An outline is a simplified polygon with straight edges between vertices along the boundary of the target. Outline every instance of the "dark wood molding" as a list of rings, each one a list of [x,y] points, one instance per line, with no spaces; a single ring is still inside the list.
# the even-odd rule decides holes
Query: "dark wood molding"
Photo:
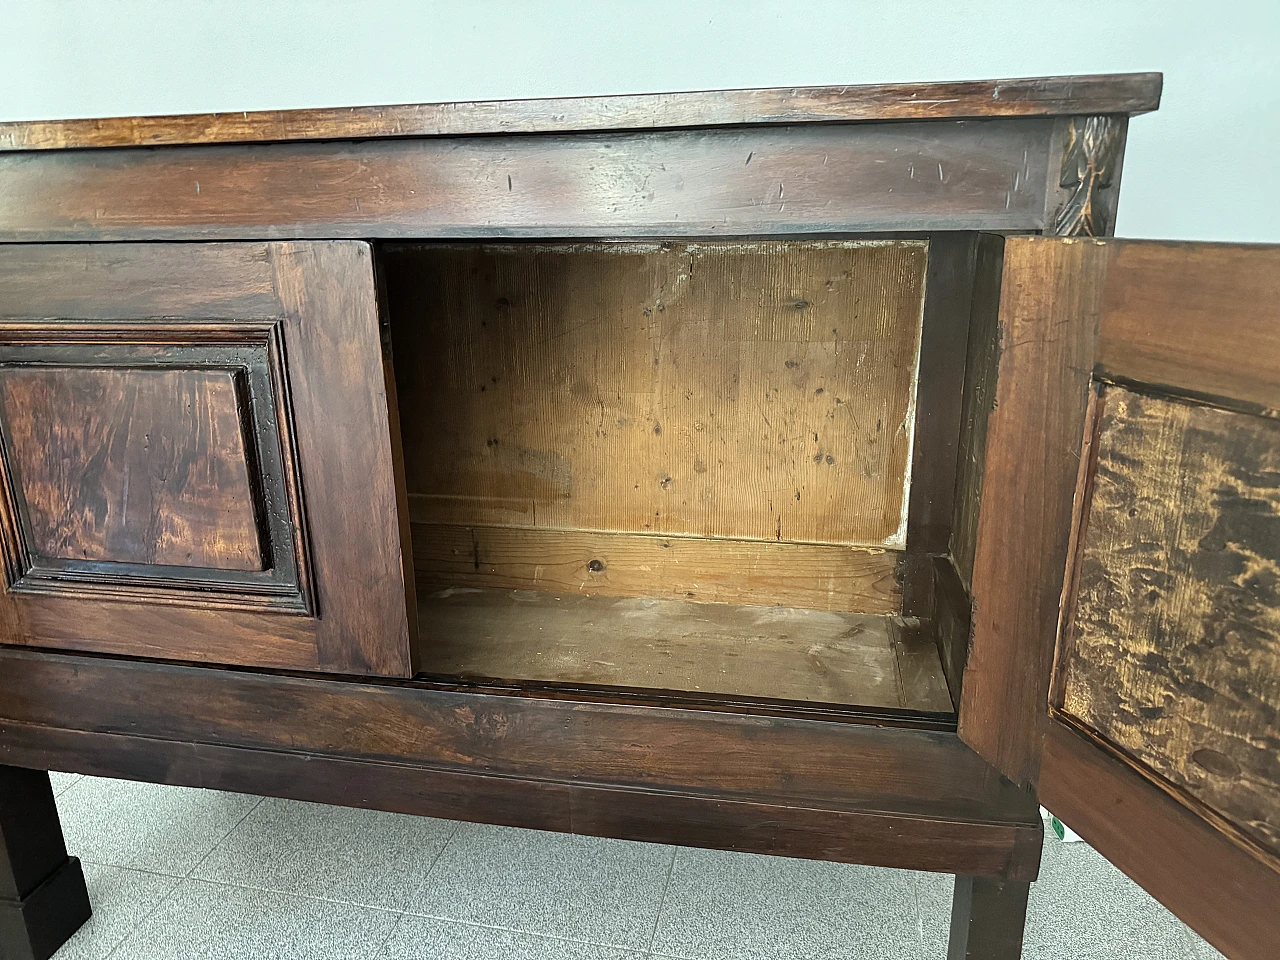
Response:
[[[675,793],[768,807],[775,822],[790,808],[837,812],[850,824],[863,814],[921,817],[950,836],[970,835],[985,866],[969,872],[1033,878],[1039,854],[1040,823],[1035,802],[989,768],[951,733],[906,729],[883,723],[773,717],[642,703],[588,702],[570,692],[470,692],[423,682],[355,682],[7,649],[0,653],[0,746],[4,762],[164,781],[171,758],[198,757],[205,748],[239,748],[259,757],[240,774],[235,752],[216,764],[225,789],[249,789],[268,768],[282,771],[268,783],[288,783],[286,755],[318,765],[323,756],[357,769],[320,798],[335,802],[375,796],[387,764],[416,771],[386,791],[393,795],[411,780],[428,793],[427,769],[492,792],[509,788],[508,809],[526,805],[513,784],[595,785],[617,792],[621,808],[636,791],[652,793],[653,820],[642,839],[661,840],[664,816],[674,831],[662,842],[692,842],[695,833],[680,826],[679,803],[663,813],[659,797]],[[879,834],[883,849],[866,848],[864,855],[892,861],[898,837],[913,829],[905,822]],[[790,848],[780,842],[768,852],[820,857],[818,830],[806,826],[807,845]],[[960,847],[940,849],[932,869],[951,871]],[[450,807],[437,807],[438,815],[465,816],[464,789]],[[863,820],[870,837],[889,821]],[[547,829],[568,829],[563,819],[548,819]],[[316,772],[314,780],[319,791],[328,775]],[[625,820],[622,809],[598,814]],[[122,750],[134,760],[112,760]]]
[[[411,814],[650,842],[946,872],[959,869],[984,876],[1035,878],[1040,840],[1036,823],[969,820],[887,809],[864,809],[778,795],[731,796],[719,791],[656,790],[614,784],[493,776],[473,771],[210,744],[155,740],[125,735],[43,728],[0,721],[0,759],[13,763],[56,766],[88,774],[233,791]]]
[[[266,142],[298,140],[654,129],[690,126],[720,126],[918,119],[956,119],[1007,116],[1052,116],[1072,114],[1141,113],[1158,108],[1163,77],[1157,73],[1126,74],[934,83],[897,83],[868,85],[728,90],[499,101],[367,106],[163,116],[0,123],[0,152],[75,148]]]
[[[1225,837],[1215,825],[1140,772],[1129,761],[1091,737],[1055,719],[1045,723],[1044,752],[1040,774],[1040,800],[1113,863],[1222,952],[1236,960],[1269,960],[1280,955],[1280,928],[1275,919],[1275,904],[1280,902],[1280,865]]]
[[[401,139],[0,154],[0,241],[242,240],[292,238],[406,239],[664,237],[695,237],[957,230],[1041,231],[1058,171],[1052,153],[1056,120],[1035,116],[981,121],[918,121],[576,135]]]

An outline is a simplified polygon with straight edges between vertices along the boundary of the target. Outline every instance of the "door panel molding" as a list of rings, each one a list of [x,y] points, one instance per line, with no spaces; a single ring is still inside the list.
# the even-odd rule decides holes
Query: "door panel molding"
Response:
[[[409,550],[403,545],[387,386],[370,247],[357,241],[281,243],[54,245],[4,250],[0,260],[0,534],[7,590],[0,600],[0,629],[7,641],[26,645],[195,661],[386,676],[411,676]]]

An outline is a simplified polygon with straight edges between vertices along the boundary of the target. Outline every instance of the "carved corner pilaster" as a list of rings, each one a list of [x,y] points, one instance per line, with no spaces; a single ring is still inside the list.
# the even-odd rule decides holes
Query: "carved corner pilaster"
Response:
[[[1103,115],[1070,118],[1066,125],[1061,173],[1059,184],[1064,199],[1054,218],[1052,235],[1097,237],[1110,235],[1114,224],[1115,198],[1126,127],[1124,118]]]

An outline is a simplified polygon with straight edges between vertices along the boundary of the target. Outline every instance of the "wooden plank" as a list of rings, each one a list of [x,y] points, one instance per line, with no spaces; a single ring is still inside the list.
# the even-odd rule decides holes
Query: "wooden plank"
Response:
[[[0,241],[335,238],[670,237],[955,229],[1038,230],[1044,225],[1053,119],[1033,118],[1018,120],[911,122],[623,133],[588,137],[565,135],[346,141],[341,142],[0,153]]]
[[[1004,259],[1004,237],[989,234],[980,236],[976,254],[964,372],[953,519],[950,537],[950,554],[965,590],[971,585],[981,502],[989,417],[995,401],[995,391],[1000,353],[999,313]]]
[[[904,619],[891,617],[886,620],[901,692],[900,699],[905,708],[931,713],[954,713],[954,705],[948,689],[944,666],[940,660],[941,650],[933,635],[931,625],[922,623],[916,618]]]
[[[419,593],[418,608],[423,620],[419,666],[432,677],[620,687],[927,711],[951,712],[935,647],[913,635],[904,637],[892,618],[781,607],[746,606],[637,597],[618,598],[451,587]]]
[[[931,630],[936,641],[941,664],[952,701],[957,707],[961,704],[964,673],[968,658],[972,634],[972,617],[971,602],[950,557],[933,557],[931,566],[933,607],[931,614]]]
[[[146,244],[7,245],[0,257],[0,319],[6,320],[5,331],[20,329],[22,321],[74,318],[126,322],[161,316],[171,321],[190,320],[207,322],[210,317],[230,317],[242,320],[277,319],[285,312],[275,290],[269,244],[262,243],[204,244],[194,258],[191,246]],[[205,269],[193,270],[193,259]]]
[[[364,808],[587,835],[921,870],[1035,878],[1040,842],[1039,821],[1029,803],[1027,819],[971,819],[914,814],[799,801],[785,795],[748,798],[686,792],[637,790],[614,785],[511,778],[406,764],[379,763],[328,756],[163,740],[0,722],[0,759],[14,764]]]
[[[1280,424],[1274,420],[1110,388],[1103,393],[1093,482],[1071,628],[1059,655],[1060,689],[1057,700],[1064,711],[1209,807],[1255,843],[1280,854],[1280,733],[1274,721],[1280,713],[1280,517]]]
[[[1162,78],[1158,73],[1126,74],[941,83],[903,83],[831,87],[802,87],[356,107],[0,123],[0,150],[24,150],[297,140],[549,132],[753,124],[833,122],[882,119],[935,119],[1004,116],[1036,116],[1145,112],[1158,108]]]
[[[45,557],[256,571],[264,568],[237,378],[233,370],[0,366],[0,402],[10,467],[16,471],[32,537],[31,548]]]
[[[404,436],[406,480],[420,518],[438,522],[897,547],[905,543],[907,487],[927,246],[918,240],[668,244],[438,245],[389,250],[387,280]]]
[[[1271,409],[1280,409],[1280,274],[1280,252],[1274,247],[1202,243],[1124,242],[1111,248],[1097,359],[1104,372],[1120,379],[1173,387],[1182,392],[1228,398]]]
[[[966,743],[1017,783],[1030,783],[1035,776],[1071,528],[1072,506],[1077,487],[1106,261],[1106,241],[1007,238],[999,310],[999,361],[993,406],[988,421],[972,583],[973,638],[965,671],[959,716],[960,734]]]
[[[940,553],[946,551],[953,520],[959,437],[962,419],[965,364],[958,359],[966,355],[979,241],[977,234],[943,234],[930,238],[919,362],[907,540],[913,553]]]
[[[458,773],[713,794],[726,798],[779,796],[796,803],[838,804],[842,809],[882,811],[973,822],[1038,822],[1034,800],[995,773],[950,732],[896,726],[882,716],[871,723],[691,708],[632,698],[612,702],[448,688],[410,681],[351,682],[7,649],[0,652],[0,718],[38,726],[131,736],[142,729],[154,740],[242,747],[302,755],[415,764]]]
[[[516,589],[599,596],[642,596],[722,604],[729,603],[802,607],[815,610],[878,614],[901,613],[901,589],[897,579],[898,552],[818,544],[658,536],[504,527],[478,527],[414,523],[412,527],[415,572],[419,585]]]
[[[1101,743],[1062,722],[1050,721],[1046,730],[1039,793],[1042,802],[1137,883],[1232,960],[1269,960],[1280,955],[1280,928],[1274,906],[1280,902],[1280,868],[1228,839],[1198,811],[1178,800]]]

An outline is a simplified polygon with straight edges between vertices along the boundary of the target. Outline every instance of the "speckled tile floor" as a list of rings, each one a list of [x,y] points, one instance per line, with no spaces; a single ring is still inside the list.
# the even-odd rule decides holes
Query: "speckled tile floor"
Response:
[[[54,784],[69,851],[82,858],[96,915],[56,956],[61,960],[222,960],[226,958],[450,960],[626,960],[645,957],[714,960],[941,960],[945,954],[952,879],[940,875],[567,836],[258,798],[200,790],[55,774]],[[1030,960],[1210,960],[1220,955],[1084,844],[1063,844],[1049,836],[1040,881],[1033,886],[1024,956]]]

